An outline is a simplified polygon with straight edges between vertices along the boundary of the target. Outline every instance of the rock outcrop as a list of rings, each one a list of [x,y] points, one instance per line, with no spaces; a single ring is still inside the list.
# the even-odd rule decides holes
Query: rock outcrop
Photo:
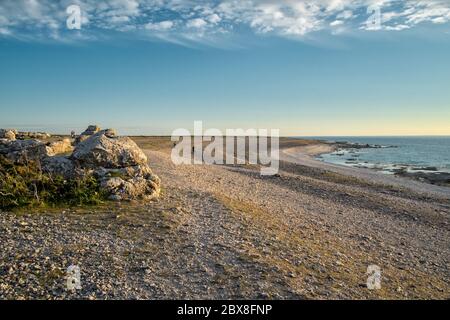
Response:
[[[16,140],[16,137],[17,131],[9,129],[0,129],[0,139],[15,140]]]
[[[40,162],[45,158],[54,156],[60,154],[71,153],[73,149],[70,139],[66,139],[50,143],[45,143],[39,140],[35,139],[20,140],[0,139],[0,154],[9,159],[15,163],[26,164],[26,162],[31,160]]]
[[[101,167],[111,169],[129,167],[139,165],[144,165],[147,161],[146,156],[133,140],[127,137],[117,137],[112,130],[104,130],[95,134],[88,139],[78,144],[75,149],[71,157],[74,160],[80,163],[83,167],[92,169]]]
[[[160,192],[160,179],[152,171],[147,163],[147,157],[134,141],[127,137],[119,137],[113,129],[101,130],[98,126],[91,126],[81,135],[85,138],[74,147],[69,139],[48,143],[35,139],[17,140],[10,139],[6,129],[1,133],[4,138],[0,138],[0,154],[17,164],[25,164],[31,160],[40,162],[43,172],[64,176],[67,180],[88,174],[92,174],[99,180],[101,189],[107,193],[110,199],[117,200],[150,199],[158,196]]]
[[[50,156],[54,156],[54,155],[71,153],[75,149],[73,148],[71,140],[66,138],[62,140],[54,142],[48,144],[48,155]]]
[[[70,158],[75,163],[75,167],[85,170],[92,170],[95,176],[100,180],[101,186],[109,195],[110,199],[114,200],[149,199],[158,196],[160,191],[160,180],[157,176],[153,174],[147,163],[147,157],[137,145],[134,141],[127,137],[117,137],[114,130],[109,129],[100,131],[78,144]]]
[[[0,141],[0,154],[7,158],[16,163],[25,164],[30,160],[38,161],[48,156],[48,152],[47,147],[44,143],[38,140],[8,140],[4,139]]]
[[[53,174],[62,176],[68,179],[74,178],[78,175],[81,175],[76,170],[74,163],[66,156],[53,156],[45,158],[40,162],[42,167],[45,172]]]
[[[16,140],[16,139],[20,140],[31,139],[46,139],[51,137],[52,136],[48,133],[44,132],[24,132],[20,131],[20,132],[14,129],[0,129],[0,139]]]
[[[30,139],[39,139],[43,140],[47,139],[51,137],[51,134],[44,132],[19,132],[17,133],[16,134],[16,138],[21,140]]]
[[[75,141],[75,144],[80,144],[78,143],[82,142],[87,139],[91,136],[95,134],[101,130],[99,126],[97,125],[89,125],[87,129],[78,136]]]
[[[89,125],[87,129],[81,134],[84,135],[92,135],[100,131],[101,130],[99,126],[97,125]]]

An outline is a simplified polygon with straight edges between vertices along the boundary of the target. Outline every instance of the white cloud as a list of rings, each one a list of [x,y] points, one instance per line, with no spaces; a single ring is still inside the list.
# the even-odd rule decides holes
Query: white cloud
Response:
[[[331,26],[333,27],[343,25],[343,21],[341,20],[336,20],[332,22],[331,21],[330,26]]]
[[[410,14],[405,15],[406,23],[414,25],[420,23],[427,22],[440,23],[444,23],[450,21],[450,3],[442,1],[428,1],[430,2],[422,1],[417,1],[411,2],[410,0]]]
[[[401,24],[403,25],[388,26],[387,25],[386,30],[399,31],[411,28],[407,25],[405,25]]]
[[[40,35],[44,37],[60,38],[76,36],[65,28],[66,10],[67,5],[76,4],[82,8],[82,32],[86,38],[95,38],[102,30],[131,31],[148,30],[157,32],[172,33],[176,36],[192,39],[207,36],[216,36],[241,30],[240,25],[259,34],[268,34],[277,36],[302,37],[312,32],[327,30],[333,34],[338,34],[337,30],[350,30],[369,29],[367,7],[378,4],[381,11],[382,30],[397,31],[414,28],[423,23],[440,24],[450,23],[450,0],[267,0],[110,0],[104,1],[88,0],[0,0],[0,34],[4,36],[27,35],[33,39]]]
[[[0,34],[5,35],[10,35],[11,33],[8,29],[0,27]]]
[[[219,15],[218,15],[214,13],[214,14],[209,15],[207,18],[207,20],[211,23],[216,24],[220,22],[222,20]]]
[[[204,20],[200,18],[196,18],[187,21],[186,26],[189,28],[202,28],[206,26],[207,24],[208,23]]]
[[[346,10],[341,12],[335,17],[339,19],[343,19],[345,20],[349,19],[353,17],[353,12],[350,10]]]
[[[118,23],[129,22],[130,20],[131,19],[127,16],[113,16],[110,18],[110,22],[114,23]]]
[[[174,26],[174,22],[172,21],[166,20],[168,21],[163,21],[155,23],[149,23],[145,25],[145,28],[149,30],[160,31],[165,31],[169,30]]]
[[[447,19],[444,17],[439,17],[432,19],[432,22],[438,24],[442,24],[447,22]]]

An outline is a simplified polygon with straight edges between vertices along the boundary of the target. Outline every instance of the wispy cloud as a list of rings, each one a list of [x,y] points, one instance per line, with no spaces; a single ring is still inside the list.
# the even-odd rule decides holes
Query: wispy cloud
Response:
[[[178,0],[111,0],[107,1],[87,0],[1,0],[0,5],[0,37],[15,37],[21,39],[41,39],[49,38],[58,40],[77,39],[93,39],[100,38],[109,31],[125,32],[164,39],[201,41],[205,39],[219,38],[225,34],[234,34],[244,30],[259,34],[301,38],[310,33],[318,31],[328,31],[333,34],[357,30],[370,31],[374,29],[370,19],[374,6],[379,9],[381,26],[376,30],[397,31],[413,28],[420,24],[445,24],[450,22],[450,1],[446,0],[269,0],[212,0],[208,1]],[[80,6],[82,14],[82,29],[77,31],[66,29],[66,8],[72,4]]]

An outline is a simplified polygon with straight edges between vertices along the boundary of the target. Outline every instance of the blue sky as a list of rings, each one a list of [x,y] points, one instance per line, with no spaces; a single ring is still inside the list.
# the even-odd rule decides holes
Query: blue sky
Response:
[[[280,128],[283,135],[371,135],[450,134],[450,1],[327,0],[309,1],[151,1],[119,0],[105,1],[102,6],[96,1],[5,1],[0,3],[0,127],[30,128],[59,132],[80,131],[90,123],[97,123],[104,127],[114,127],[124,134],[169,134],[178,127],[192,128],[194,120],[204,120],[204,127],[231,128]],[[81,30],[68,30],[66,7],[77,3],[81,9],[82,21]],[[381,25],[375,28],[371,18],[379,8]]]

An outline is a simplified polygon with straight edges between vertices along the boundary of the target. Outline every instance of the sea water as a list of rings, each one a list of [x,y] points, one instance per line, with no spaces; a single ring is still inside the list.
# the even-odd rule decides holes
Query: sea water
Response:
[[[450,172],[450,136],[417,136],[413,137],[318,137],[315,139],[324,140],[331,142],[345,142],[382,146],[378,148],[350,149],[338,150],[329,154],[325,154],[318,157],[322,161],[349,166],[370,168],[377,169],[386,173],[393,173],[400,169],[411,171],[429,171]]]

